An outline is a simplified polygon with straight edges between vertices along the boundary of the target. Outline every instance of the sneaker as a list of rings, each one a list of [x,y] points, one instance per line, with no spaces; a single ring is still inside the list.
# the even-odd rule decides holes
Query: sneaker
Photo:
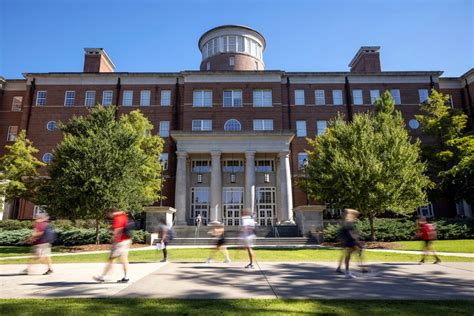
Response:
[[[93,279],[99,282],[104,282],[105,280],[103,276],[94,276]]]
[[[346,278],[350,278],[355,279],[357,278],[355,275],[350,272],[347,272],[345,275]]]
[[[225,259],[223,263],[231,263],[231,259]]]
[[[437,264],[442,262],[440,258],[439,257],[435,259],[437,260],[434,261],[434,264]]]
[[[45,275],[49,275],[53,273],[53,270],[49,269],[44,273],[42,274]]]
[[[208,264],[213,262],[213,260],[209,258],[210,259],[207,259],[206,263],[208,263]]]
[[[425,261],[424,260],[424,259],[420,260],[419,262],[420,266],[422,263],[423,265]]]
[[[168,262],[168,260],[167,259],[163,259],[159,262]]]
[[[129,281],[129,279],[125,277],[124,277],[116,282],[121,283],[128,283]]]
[[[337,268],[336,271],[336,273],[343,274],[345,273],[339,268]]]
[[[27,269],[25,269],[20,272],[20,273],[24,275],[28,275],[29,274],[29,270]]]
[[[254,269],[254,265],[251,263],[246,266],[245,265],[245,269]]]

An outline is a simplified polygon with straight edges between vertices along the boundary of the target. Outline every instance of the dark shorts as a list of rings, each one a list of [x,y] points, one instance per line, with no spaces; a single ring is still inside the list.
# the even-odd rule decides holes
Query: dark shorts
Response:
[[[350,248],[358,246],[358,245],[357,241],[353,240],[343,240],[342,243],[343,247]]]
[[[428,247],[432,244],[432,240],[423,240],[424,242],[424,247],[427,248]]]
[[[216,245],[218,247],[225,245],[225,241],[226,242],[224,237],[221,237],[217,240]]]

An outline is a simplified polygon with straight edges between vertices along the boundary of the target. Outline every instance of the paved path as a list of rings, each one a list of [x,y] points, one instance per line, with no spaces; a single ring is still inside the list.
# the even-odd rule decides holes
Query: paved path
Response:
[[[100,273],[104,264],[55,264],[55,273],[49,276],[16,274],[25,266],[19,265],[1,265],[1,280],[0,298],[41,297],[121,297],[214,299],[223,298],[295,298],[340,299],[474,299],[474,263],[445,263],[438,265],[429,264],[421,265],[410,263],[378,263],[370,264],[370,272],[366,274],[356,273],[358,279],[346,279],[343,275],[335,274],[335,263],[261,263],[253,270],[246,270],[241,267],[245,264],[240,262],[230,264],[216,263],[212,264],[196,263],[139,263],[130,265],[131,282],[127,284],[115,283],[121,276],[119,267],[109,283],[95,283],[90,276]]]

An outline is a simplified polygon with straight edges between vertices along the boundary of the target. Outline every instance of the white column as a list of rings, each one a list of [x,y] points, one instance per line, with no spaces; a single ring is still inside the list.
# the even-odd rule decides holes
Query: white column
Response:
[[[221,222],[220,221],[222,217],[221,211],[222,197],[222,184],[221,167],[221,163],[220,159],[221,153],[220,151],[211,151],[212,162],[211,173],[211,196],[210,201],[211,199],[210,212],[210,219],[211,223]]]
[[[186,214],[187,189],[186,184],[187,174],[186,165],[187,153],[178,151],[176,152],[177,158],[176,180],[175,197],[176,221],[176,225],[187,225]]]
[[[246,159],[245,168],[245,208],[249,209],[252,215],[255,210],[255,185],[256,181],[255,176],[255,151],[246,151],[245,154]]]
[[[293,212],[292,189],[292,185],[290,168],[289,157],[289,152],[285,151],[279,153],[280,163],[280,180],[281,214],[282,218],[278,219],[280,223],[289,224],[293,224]]]

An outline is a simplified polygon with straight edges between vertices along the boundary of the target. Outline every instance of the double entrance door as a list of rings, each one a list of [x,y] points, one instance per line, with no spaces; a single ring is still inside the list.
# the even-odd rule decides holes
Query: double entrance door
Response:
[[[240,187],[224,187],[223,190],[223,221],[225,225],[230,226],[236,226],[240,225],[240,219],[244,201],[244,188]]]

